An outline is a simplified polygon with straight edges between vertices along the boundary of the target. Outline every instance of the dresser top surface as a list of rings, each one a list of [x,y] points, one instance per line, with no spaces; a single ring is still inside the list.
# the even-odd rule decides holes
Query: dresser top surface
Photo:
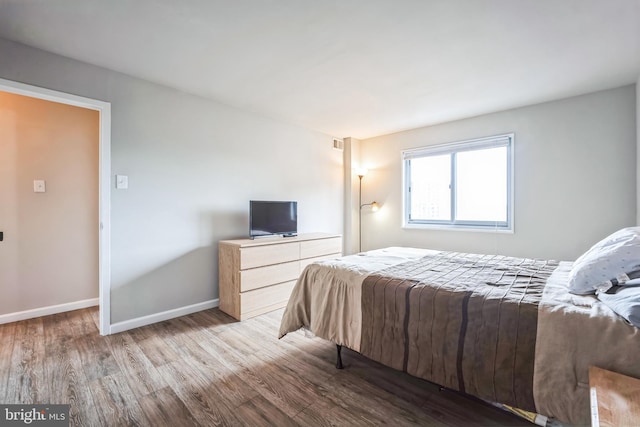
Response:
[[[229,245],[243,247],[263,246],[268,245],[289,243],[306,241],[333,238],[338,238],[343,237],[339,234],[325,233],[307,233],[289,237],[274,237],[251,239],[245,239],[223,240],[219,241],[219,245]]]

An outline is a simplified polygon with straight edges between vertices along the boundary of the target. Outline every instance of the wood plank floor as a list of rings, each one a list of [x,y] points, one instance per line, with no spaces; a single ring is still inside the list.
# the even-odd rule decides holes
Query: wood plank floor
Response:
[[[335,370],[335,346],[319,338],[310,339],[301,332],[290,334],[281,340],[276,339],[282,310],[239,323],[217,309],[213,309],[106,337],[99,336],[97,325],[97,307],[8,324],[0,325],[0,403],[67,403],[71,405],[71,424],[81,426],[139,425],[144,426],[248,426],[412,425],[435,426],[532,426],[525,421],[481,402],[382,366],[346,349],[342,352],[345,370]]]

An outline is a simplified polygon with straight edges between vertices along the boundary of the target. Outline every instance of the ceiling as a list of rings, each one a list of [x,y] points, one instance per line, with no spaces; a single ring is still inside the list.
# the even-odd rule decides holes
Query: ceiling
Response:
[[[640,0],[238,0],[0,0],[0,37],[196,94],[236,107],[339,137],[364,138],[635,83],[640,75]]]

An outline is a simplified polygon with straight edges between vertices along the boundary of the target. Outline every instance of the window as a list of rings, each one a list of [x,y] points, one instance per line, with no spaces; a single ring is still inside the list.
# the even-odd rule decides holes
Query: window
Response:
[[[404,226],[435,226],[463,228],[512,230],[513,222],[512,190],[513,186],[513,134],[509,134],[473,140],[427,147],[403,151],[404,173]]]

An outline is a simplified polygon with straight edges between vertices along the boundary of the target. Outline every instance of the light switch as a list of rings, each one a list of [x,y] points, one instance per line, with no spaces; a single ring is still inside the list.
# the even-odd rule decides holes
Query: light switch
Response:
[[[128,176],[124,175],[116,175],[116,189],[128,189]]]
[[[43,180],[34,180],[33,183],[34,192],[37,193],[42,193],[46,192],[45,183],[45,181]]]

